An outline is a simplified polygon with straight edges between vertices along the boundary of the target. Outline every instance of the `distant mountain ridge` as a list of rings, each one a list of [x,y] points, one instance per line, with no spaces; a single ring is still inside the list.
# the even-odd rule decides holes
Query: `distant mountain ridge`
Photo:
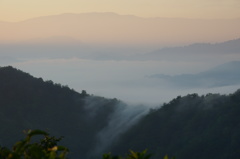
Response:
[[[161,52],[170,53],[206,53],[206,54],[211,53],[227,53],[225,52],[234,53],[239,53],[240,51],[240,38],[236,39],[235,39],[222,42],[216,43],[194,43],[186,46],[176,47],[165,48],[155,51],[155,53]]]
[[[31,58],[33,59],[38,58],[77,58],[99,60],[138,60],[145,61],[149,60],[160,61],[176,61],[183,60],[181,61],[190,60],[197,61],[200,59],[217,59],[214,57],[218,56],[218,59],[224,59],[224,61],[240,60],[240,38],[232,40],[225,41],[217,43],[196,43],[184,46],[163,48],[147,53],[142,49],[135,47],[114,46],[108,45],[104,46],[94,45],[87,45],[83,42],[78,39],[62,36],[52,36],[54,37],[32,39],[32,42],[23,41],[22,44],[0,44],[0,62],[3,64],[7,64],[12,62],[21,61],[18,59]]]
[[[163,79],[166,82],[171,86],[184,87],[196,88],[201,87],[219,87],[240,84],[240,61],[233,61],[218,66],[214,68],[208,70],[197,74],[182,74],[173,76],[162,74],[157,74],[149,76],[151,78]]]
[[[165,61],[163,60],[176,61],[180,61],[178,60],[185,61],[185,60],[200,61],[197,59],[213,59],[217,56],[221,58],[224,58],[229,61],[230,60],[238,60],[240,56],[240,38],[235,39],[216,43],[195,43],[188,45],[184,46],[172,47],[167,47],[153,51],[151,52],[136,56],[135,58],[141,60],[160,60]]]
[[[167,18],[142,18],[130,15],[120,15],[113,13],[94,13],[72,14],[67,14],[39,17],[19,22],[7,23],[2,22],[0,26],[0,42],[10,43],[12,42],[31,41],[31,39],[54,37],[63,36],[75,38],[85,43],[110,44],[133,44],[137,45],[141,44],[148,45],[159,45],[166,46],[170,44],[188,43],[200,41],[221,41],[238,37],[240,33],[239,29],[240,25],[240,19],[205,20],[195,19]]]

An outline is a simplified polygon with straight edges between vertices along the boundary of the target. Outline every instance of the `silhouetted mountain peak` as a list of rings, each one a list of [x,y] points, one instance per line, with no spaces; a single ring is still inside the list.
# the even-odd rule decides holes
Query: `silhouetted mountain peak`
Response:
[[[8,82],[12,81],[9,79],[16,80],[18,78],[30,78],[34,79],[34,77],[29,74],[22,71],[11,66],[6,66],[4,67],[0,67],[0,78],[2,79],[7,78],[11,81]]]

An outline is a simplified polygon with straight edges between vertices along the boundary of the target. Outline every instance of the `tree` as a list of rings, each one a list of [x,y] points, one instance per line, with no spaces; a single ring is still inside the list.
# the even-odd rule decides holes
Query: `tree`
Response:
[[[11,151],[10,149],[9,149],[5,147],[0,147],[0,159],[66,159],[67,153],[68,155],[68,150],[67,148],[62,146],[58,146],[57,143],[63,138],[60,138],[50,137],[49,134],[43,131],[39,130],[29,130],[26,134],[26,138],[23,140],[16,142]],[[37,142],[32,142],[32,137],[35,136],[39,136],[37,135],[45,136]]]

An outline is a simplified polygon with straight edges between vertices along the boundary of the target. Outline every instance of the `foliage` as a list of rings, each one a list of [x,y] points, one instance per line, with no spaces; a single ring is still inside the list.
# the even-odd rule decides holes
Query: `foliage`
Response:
[[[11,150],[5,147],[0,147],[0,159],[66,159],[67,153],[68,153],[68,149],[67,148],[62,146],[58,146],[57,143],[62,139],[60,138],[50,137],[46,132],[39,130],[28,130],[27,134],[25,139],[16,143]],[[32,137],[36,136],[39,135],[44,136],[44,138],[37,142],[32,142]]]
[[[150,159],[152,155],[152,154],[147,153],[147,149],[144,150],[140,152],[138,152],[131,150],[129,150],[129,152],[126,157],[116,156],[111,155],[111,153],[103,154],[103,155],[102,159]],[[168,155],[166,155],[162,158],[165,159],[169,159]],[[175,159],[174,157],[170,159]]]
[[[40,130],[28,130],[26,133],[26,138],[22,140],[15,143],[15,144],[11,150],[5,147],[0,147],[0,159],[66,159],[67,155],[69,151],[67,147],[57,145],[57,144],[62,138],[63,137],[59,138],[49,136],[49,134],[44,131]],[[147,149],[141,152],[137,152],[130,150],[126,157],[116,156],[112,156],[111,153],[107,153],[102,155],[102,159],[150,159],[151,155],[147,153]],[[38,135],[44,136],[43,138],[37,141],[33,142],[32,141],[32,137],[36,136],[40,136]],[[168,159],[168,155],[165,155],[163,159]]]
[[[129,151],[129,155],[128,153],[126,157],[116,156],[112,156],[111,153],[105,154],[104,153],[102,159],[149,159],[151,156],[151,154],[147,154],[147,150],[145,150],[141,152],[137,152],[130,150]]]

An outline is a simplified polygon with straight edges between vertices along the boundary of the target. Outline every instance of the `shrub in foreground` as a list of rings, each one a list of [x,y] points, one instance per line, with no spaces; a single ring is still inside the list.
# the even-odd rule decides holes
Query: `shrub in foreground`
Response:
[[[62,138],[63,137],[59,138],[49,136],[49,134],[44,131],[40,130],[30,130],[26,132],[26,138],[22,140],[17,142],[13,145],[12,149],[9,149],[5,147],[0,147],[0,159],[67,159],[67,155],[69,151],[67,147],[57,145],[58,143]],[[135,152],[131,150],[130,150],[126,157],[117,156],[113,156],[111,153],[103,154],[102,159],[149,159],[151,156],[151,154],[147,154],[147,150],[145,150],[141,152]],[[44,136],[38,140],[33,141],[32,137],[36,137],[37,138],[36,136]],[[164,159],[168,159],[168,158],[167,154],[164,158]]]
[[[68,149],[67,148],[62,146],[58,146],[57,143],[62,139],[60,138],[50,137],[49,134],[43,131],[39,130],[29,130],[26,134],[26,138],[20,141],[15,143],[11,150],[5,147],[0,147],[0,159],[66,159],[67,153],[68,153]],[[45,136],[41,139],[35,142],[32,141],[32,137],[35,136],[40,136],[38,135]]]

